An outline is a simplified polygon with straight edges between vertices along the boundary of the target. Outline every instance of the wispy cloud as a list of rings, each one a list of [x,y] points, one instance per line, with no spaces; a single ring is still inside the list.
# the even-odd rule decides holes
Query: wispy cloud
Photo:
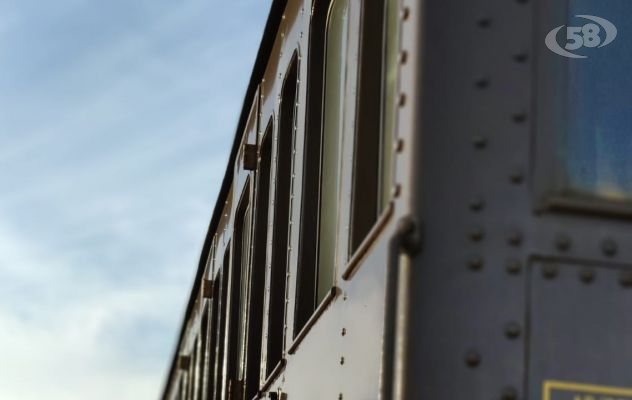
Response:
[[[166,0],[111,1],[63,0],[49,3],[33,0],[0,0],[0,237],[0,399],[156,399],[165,374],[210,215],[225,166],[227,154],[269,5],[258,0],[186,0],[177,4]]]

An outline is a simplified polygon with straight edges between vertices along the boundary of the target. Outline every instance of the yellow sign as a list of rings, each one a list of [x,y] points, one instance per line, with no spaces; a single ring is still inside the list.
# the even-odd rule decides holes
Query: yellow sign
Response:
[[[569,382],[562,381],[546,380],[543,385],[543,393],[542,400],[632,400],[632,389],[626,388]]]

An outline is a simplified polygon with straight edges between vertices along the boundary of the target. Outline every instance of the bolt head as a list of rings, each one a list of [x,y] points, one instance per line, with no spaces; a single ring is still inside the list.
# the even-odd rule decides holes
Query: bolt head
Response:
[[[521,232],[519,231],[515,231],[511,232],[508,238],[508,243],[513,246],[518,246],[522,243],[523,237]]]
[[[475,148],[480,149],[482,149],[486,147],[488,143],[488,141],[485,137],[481,136],[477,136],[473,138],[472,142]]]
[[[555,242],[556,247],[559,251],[564,252],[565,252],[569,250],[571,246],[571,240],[569,236],[565,234],[561,234],[556,237]]]
[[[518,338],[521,334],[521,325],[515,322],[511,322],[506,324],[505,329],[505,335],[510,339],[514,339]]]
[[[618,246],[616,242],[612,239],[608,238],[609,239],[606,239],[602,242],[601,247],[603,254],[608,257],[612,257],[615,256],[618,250]]]
[[[621,273],[620,278],[620,283],[623,287],[628,288],[632,288],[632,271],[625,271]]]
[[[465,361],[468,366],[472,368],[474,368],[478,366],[481,362],[481,355],[475,350],[471,350],[466,353],[465,357]]]
[[[589,268],[585,268],[580,271],[580,277],[581,281],[587,284],[592,282],[595,278],[595,273],[593,269]]]
[[[475,197],[469,202],[469,206],[471,210],[477,212],[483,210],[485,206],[485,203],[482,197]]]
[[[522,263],[518,260],[509,260],[506,264],[506,271],[510,274],[514,275],[519,274],[522,268]]]
[[[553,264],[545,264],[542,268],[542,273],[545,279],[553,279],[557,276],[559,271],[557,266]]]
[[[482,228],[478,227],[475,228],[471,230],[470,235],[469,234],[471,240],[476,242],[481,241],[484,237],[484,232]]]
[[[483,258],[479,256],[474,256],[476,257],[472,257],[468,262],[468,265],[470,269],[474,271],[478,271],[482,269],[484,264],[484,262]]]

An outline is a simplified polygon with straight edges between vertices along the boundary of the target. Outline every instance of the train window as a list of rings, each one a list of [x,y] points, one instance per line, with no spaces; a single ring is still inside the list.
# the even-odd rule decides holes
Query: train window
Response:
[[[228,327],[228,353],[227,376],[229,382],[230,398],[240,398],[243,369],[242,365],[243,355],[243,347],[245,336],[245,315],[248,265],[250,244],[250,220],[249,191],[246,189],[240,202],[235,220],[234,246],[233,251],[234,257],[231,270],[230,285],[230,309]]]
[[[202,400],[204,392],[204,386],[206,383],[206,379],[208,367],[208,355],[207,357],[208,340],[209,309],[207,305],[203,310],[202,316],[201,323],[200,351],[199,362],[200,363],[198,375],[198,380],[199,380],[197,392],[197,399]]]
[[[563,181],[564,190],[573,196],[597,198],[613,202],[632,202],[632,134],[632,108],[631,104],[632,82],[628,67],[632,62],[632,40],[619,36],[616,43],[600,48],[595,47],[606,40],[606,31],[594,22],[581,18],[574,18],[572,26],[583,26],[585,46],[575,52],[591,57],[580,60],[569,60],[568,65],[568,87],[567,134],[561,136],[561,154],[565,154]],[[569,2],[569,16],[592,13],[598,3],[598,15],[617,26],[625,26],[632,13],[632,3],[625,0],[615,0],[597,3],[593,0],[577,0]],[[595,46],[587,43],[590,38]],[[596,35],[591,38],[591,31]]]
[[[228,276],[230,264],[230,244],[227,244],[225,252],[223,262],[220,273],[220,283],[221,287],[219,291],[219,311],[216,320],[216,327],[217,331],[216,336],[217,340],[216,353],[216,366],[214,372],[214,392],[213,399],[218,400],[223,398],[222,391],[226,384],[224,372],[224,363],[225,345],[227,339],[225,333],[227,308]]]
[[[306,123],[303,156],[303,172],[302,183],[300,236],[299,243],[297,278],[293,335],[294,339],[306,324],[316,307],[316,266],[318,246],[319,202],[320,170],[322,134],[323,69],[326,27],[328,12],[327,2],[320,2],[315,5],[310,26],[308,59]]]
[[[287,263],[289,243],[289,221],[291,202],[290,198],[292,175],[292,160],[294,136],[297,80],[298,78],[297,59],[295,55],[286,75],[281,97],[276,158],[276,183],[274,199],[274,211],[269,300],[267,332],[267,376],[271,373],[281,360],[283,349],[284,320],[285,306]]]
[[[207,399],[210,400],[214,399],[214,393],[215,387],[217,366],[216,351],[216,346],[218,342],[218,331],[217,327],[219,323],[219,306],[220,284],[219,274],[217,274],[212,288],[213,296],[210,311],[209,329],[210,331],[208,347],[209,351],[208,359],[209,367],[206,375],[208,380],[207,387]]]
[[[354,254],[387,207],[391,197],[392,156],[395,126],[395,97],[397,85],[397,52],[398,46],[397,1],[390,0],[385,2],[364,2],[363,6],[358,77],[357,114],[355,132],[354,167],[351,221],[350,256]]]
[[[254,233],[253,258],[250,276],[250,291],[248,313],[246,365],[245,378],[245,399],[251,399],[258,393],[260,376],[263,311],[267,234],[270,178],[272,141],[272,124],[270,123],[266,129],[260,148],[260,157],[258,171],[255,209],[254,214]]]
[[[323,127],[320,194],[319,231],[317,273],[316,304],[322,301],[330,290],[334,281],[336,246],[338,240],[337,231],[339,204],[339,194],[341,161],[340,157],[342,133],[344,118],[344,93],[346,81],[347,47],[349,8],[348,0],[334,0],[331,5],[327,25],[324,70],[325,68],[323,110]]]
[[[383,73],[383,95],[384,101],[383,108],[383,121],[382,128],[384,133],[382,141],[381,162],[381,200],[380,205],[381,209],[385,208],[391,198],[392,179],[393,169],[392,161],[393,153],[393,145],[395,138],[394,134],[396,126],[395,120],[396,102],[396,97],[398,89],[398,81],[397,76],[399,48],[399,2],[396,0],[387,0],[386,5],[384,56],[384,61],[385,69]]]

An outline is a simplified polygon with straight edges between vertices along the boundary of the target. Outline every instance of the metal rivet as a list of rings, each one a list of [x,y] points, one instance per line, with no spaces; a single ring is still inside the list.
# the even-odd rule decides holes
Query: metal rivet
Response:
[[[508,243],[513,246],[517,247],[518,246],[522,243],[523,237],[521,232],[516,230],[516,231],[511,232],[509,236],[508,237]]]
[[[400,16],[402,20],[406,20],[409,18],[410,14],[410,10],[408,7],[404,7],[401,12]]]
[[[521,262],[517,260],[509,260],[506,264],[506,271],[509,273],[513,275],[520,273],[522,266]]]
[[[475,148],[480,149],[482,149],[486,147],[488,143],[487,139],[481,136],[475,136],[472,142]]]
[[[346,329],[347,328],[342,328],[341,332],[341,336],[345,336],[347,332]]]
[[[402,139],[396,139],[394,142],[394,146],[396,151],[398,152],[402,152],[404,148],[404,140]]]
[[[346,358],[342,357],[340,359],[340,365],[344,365],[345,361],[345,359]]]
[[[341,392],[338,397],[339,400],[343,400],[343,395]]]
[[[515,169],[511,172],[510,177],[510,179],[512,183],[518,184],[522,183],[524,179],[524,175],[521,169]]]
[[[490,86],[490,80],[486,78],[481,78],[477,80],[476,80],[475,84],[477,88],[482,89],[484,89]]]
[[[589,268],[585,268],[580,271],[580,278],[582,282],[586,283],[590,283],[594,280],[595,276],[595,273],[593,269]]]
[[[470,239],[477,242],[482,240],[484,236],[484,232],[482,228],[478,227],[476,227],[471,231],[469,235]]]
[[[603,254],[609,257],[613,257],[617,253],[618,249],[617,243],[612,239],[605,239],[602,243],[601,247]]]
[[[400,196],[401,192],[401,185],[397,184],[392,188],[392,197],[396,198]]]
[[[476,211],[476,212],[480,211],[484,208],[485,204],[484,199],[480,197],[476,197],[472,199],[471,199],[469,203],[469,206],[472,211]]]
[[[515,54],[513,58],[514,60],[515,61],[519,63],[524,63],[528,61],[528,57],[529,58],[527,53],[517,53],[519,54]]]
[[[402,93],[402,94],[399,95],[398,101],[398,105],[401,107],[403,107],[405,105],[406,101],[406,95]]]
[[[521,326],[517,323],[513,322],[509,322],[505,327],[505,335],[510,339],[515,339],[519,337],[521,333]]]
[[[564,252],[568,251],[570,248],[572,243],[570,238],[568,235],[564,234],[560,234],[555,238],[555,243],[556,247],[559,251]]]
[[[472,368],[476,367],[477,366],[481,363],[481,355],[475,350],[471,350],[466,353],[465,357],[465,361],[468,366]]]
[[[491,19],[487,17],[482,17],[484,18],[480,18],[477,23],[479,27],[483,28],[487,28],[490,26],[491,26],[492,21]]]
[[[543,276],[547,279],[552,279],[556,277],[558,273],[558,268],[556,265],[550,264],[545,264],[542,268],[542,272]]]
[[[527,119],[527,114],[525,113],[517,113],[512,116],[513,121],[517,123],[524,123]]]
[[[406,50],[402,50],[399,55],[399,60],[400,64],[404,64],[407,62],[408,58],[408,53]]]
[[[632,287],[632,272],[630,271],[625,271],[621,273],[620,278],[620,284],[624,287],[628,288]]]
[[[483,258],[479,256],[474,256],[476,257],[472,257],[468,262],[468,265],[470,269],[476,271],[481,270],[484,264],[484,262]]]
[[[519,397],[518,396],[516,389],[512,387],[507,387],[502,390],[501,397],[502,400],[515,400]]]

